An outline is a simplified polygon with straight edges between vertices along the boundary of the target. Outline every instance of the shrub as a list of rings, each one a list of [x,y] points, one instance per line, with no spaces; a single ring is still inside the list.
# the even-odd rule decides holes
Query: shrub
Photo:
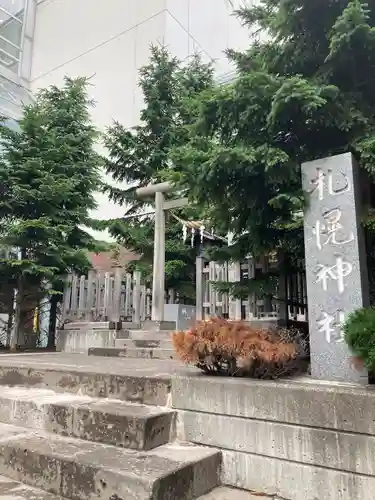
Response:
[[[219,318],[214,318],[207,321],[198,322],[192,329],[185,332],[176,332],[173,336],[173,345],[178,356],[183,362],[193,364],[206,373],[233,376],[247,376],[257,378],[277,378],[295,373],[304,371],[306,368],[304,344],[298,332],[284,329],[262,329],[253,327],[246,323],[238,321],[234,322]]]
[[[371,372],[375,372],[375,308],[371,307],[369,308],[362,308],[350,314],[343,326],[344,337],[346,342],[353,353],[356,357],[361,359],[368,370]]]

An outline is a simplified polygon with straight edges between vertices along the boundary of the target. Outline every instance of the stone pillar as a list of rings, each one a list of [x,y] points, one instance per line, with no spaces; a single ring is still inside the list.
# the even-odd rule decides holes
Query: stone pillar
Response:
[[[175,290],[172,288],[171,287],[168,291],[168,303],[171,304],[175,304]]]
[[[140,312],[141,322],[144,322],[146,319],[146,287],[145,285],[141,285],[140,288]]]
[[[75,274],[73,274],[72,281],[72,286],[71,303],[71,307],[70,309],[72,318],[76,318],[77,314],[78,304],[78,276]]]
[[[229,318],[229,294],[225,292],[222,296],[222,311],[226,318]],[[230,263],[226,262],[223,265],[223,274],[222,278],[224,282],[228,283],[229,281],[229,264]]]
[[[109,272],[105,273],[104,284],[104,295],[103,310],[104,308],[103,314],[105,321],[108,321],[109,317],[110,305],[110,293],[111,277]]]
[[[364,239],[360,222],[360,208],[361,204],[358,166],[350,153],[302,164],[303,186],[309,201],[305,215],[305,241],[306,267],[312,376],[320,379],[367,383],[367,374],[356,371],[351,362],[351,354],[343,338],[341,325],[349,313],[369,305],[369,292]]]
[[[216,316],[216,292],[212,284],[212,282],[216,281],[216,262],[212,261],[213,262],[209,262],[209,282],[210,280],[209,287],[209,316],[212,317]]]
[[[127,273],[126,276],[125,300],[125,315],[127,320],[131,321],[132,319],[132,277],[131,273]]]
[[[83,319],[85,314],[86,306],[86,278],[83,274],[80,278],[79,285],[79,293],[78,314],[78,319]]]
[[[116,322],[120,322],[120,310],[121,302],[122,284],[123,270],[121,266],[114,267],[114,283],[113,300],[112,311],[111,318],[112,316],[112,321]]]
[[[98,321],[100,317],[102,320],[102,306],[101,308],[102,300],[102,276],[99,272],[97,275],[96,282],[96,297],[95,306],[94,321]]]
[[[235,317],[235,298],[231,295],[229,295],[229,319],[234,321]],[[230,282],[234,282],[235,270],[234,265],[233,263],[229,263],[228,270],[228,281]]]
[[[152,321],[162,322],[164,319],[164,307],[165,285],[165,228],[164,199],[164,194],[161,192],[155,192],[155,222],[154,245],[153,273],[152,316]]]
[[[279,252],[278,257],[278,266],[280,271],[278,287],[277,293],[278,305],[278,317],[280,321],[283,325],[287,323],[289,316],[288,311],[288,307],[287,298],[288,300],[286,277],[286,264],[285,257],[283,252]]]
[[[95,271],[91,270],[88,272],[87,289],[87,293],[86,310],[85,319],[88,321],[92,321],[93,316],[94,298],[94,287],[95,275]]]
[[[70,304],[71,304],[72,290],[72,281],[73,275],[69,274],[65,282],[63,298],[62,316],[62,320],[63,322],[66,320],[71,307]]]
[[[203,281],[203,274],[204,260],[202,256],[197,256],[196,259],[196,320],[200,322],[203,318],[203,302],[204,298]]]
[[[141,271],[137,269],[134,272],[134,276],[133,299],[133,311],[134,315],[133,319],[134,323],[139,324],[140,324],[141,320]]]
[[[234,316],[232,319],[239,321],[242,319],[242,299],[239,299],[235,298],[234,301]],[[241,264],[240,262],[236,262],[232,264],[232,282],[237,282],[241,280]]]

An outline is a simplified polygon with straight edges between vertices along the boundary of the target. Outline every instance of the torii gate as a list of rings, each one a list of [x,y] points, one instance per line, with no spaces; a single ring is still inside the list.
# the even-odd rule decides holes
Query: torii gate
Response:
[[[136,189],[136,193],[139,198],[143,198],[155,195],[155,219],[154,242],[153,271],[152,302],[152,307],[151,320],[158,323],[164,322],[164,305],[165,283],[165,211],[170,209],[183,207],[188,205],[188,197],[172,200],[165,201],[165,193],[171,192],[174,188],[172,184],[168,182],[156,184]]]

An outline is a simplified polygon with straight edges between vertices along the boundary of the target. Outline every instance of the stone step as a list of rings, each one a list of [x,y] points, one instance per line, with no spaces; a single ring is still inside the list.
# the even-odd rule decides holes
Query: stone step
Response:
[[[176,362],[171,362],[172,366],[171,371],[165,362],[155,360],[148,366],[138,364],[129,359],[125,364],[123,359],[108,359],[85,356],[77,354],[49,353],[45,355],[8,355],[0,356],[0,386],[21,386],[37,388],[47,388],[59,393],[64,392],[114,399],[150,405],[164,406],[168,404],[171,385],[171,372],[175,371]]]
[[[0,473],[12,478],[74,500],[86,500],[91,497],[100,500],[116,499],[157,500],[190,500],[195,499],[218,486],[221,462],[221,453],[211,448],[196,447],[191,445],[169,444],[147,452],[134,451],[103,444],[58,436],[40,431],[32,431],[0,423]]]
[[[76,438],[139,450],[148,450],[167,443],[173,431],[174,417],[174,412],[170,410],[129,403],[116,400],[92,398],[88,396],[76,395],[65,393],[60,394],[48,389],[38,389],[19,387],[5,387],[0,388],[0,422],[7,423]]]
[[[126,329],[124,331],[124,329],[116,332],[116,340],[119,339],[129,339],[130,337],[130,330]]]
[[[164,360],[171,359],[171,360],[176,358],[175,352],[173,349],[151,348],[90,348],[88,352],[89,356],[119,357],[124,358],[143,359],[147,359]]]
[[[266,496],[261,493],[253,493],[242,490],[224,487],[218,487],[211,492],[199,498],[199,500],[278,500],[278,497],[272,497]]]
[[[63,329],[66,330],[77,330],[81,331],[94,330],[110,330],[115,329],[121,331],[121,330],[128,331],[132,329],[138,329],[142,326],[140,324],[132,322],[127,322],[123,321],[119,322],[109,321],[100,322],[78,321],[69,323],[65,323]]]
[[[127,331],[134,329],[138,329],[142,326],[138,323],[130,322],[126,322],[122,321],[121,324],[123,330],[129,330]]]
[[[127,336],[121,332],[117,332],[116,339],[125,339],[140,340],[138,341],[144,340],[167,341],[171,341],[172,336],[174,331],[168,330],[155,331],[149,330],[138,329],[136,330],[128,330],[128,336]]]
[[[109,321],[100,322],[78,321],[73,322],[64,324],[63,329],[66,330],[77,330],[81,331],[94,330],[108,330],[115,329],[116,323]]]
[[[115,344],[115,348],[125,349],[142,348],[148,348],[152,349],[154,348],[169,349],[173,349],[172,342],[170,339],[165,340],[147,339],[136,339],[130,338],[132,339],[116,339]]]
[[[169,331],[171,332],[176,330],[176,322],[174,321],[146,321],[142,324],[142,328],[145,330],[154,331]]]
[[[63,498],[43,490],[32,487],[14,480],[15,479],[8,478],[4,476],[0,476],[0,500],[63,500]]]

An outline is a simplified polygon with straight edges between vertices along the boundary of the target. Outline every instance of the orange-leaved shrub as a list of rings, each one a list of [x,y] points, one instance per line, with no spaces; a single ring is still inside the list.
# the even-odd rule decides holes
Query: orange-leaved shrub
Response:
[[[277,378],[306,370],[305,351],[304,343],[299,332],[285,329],[264,329],[251,326],[247,323],[240,321],[230,321],[219,318],[213,318],[209,320],[197,322],[194,327],[186,331],[177,332],[172,336],[174,348],[178,357],[184,362],[195,365],[206,373],[233,376],[244,376],[260,378]]]

